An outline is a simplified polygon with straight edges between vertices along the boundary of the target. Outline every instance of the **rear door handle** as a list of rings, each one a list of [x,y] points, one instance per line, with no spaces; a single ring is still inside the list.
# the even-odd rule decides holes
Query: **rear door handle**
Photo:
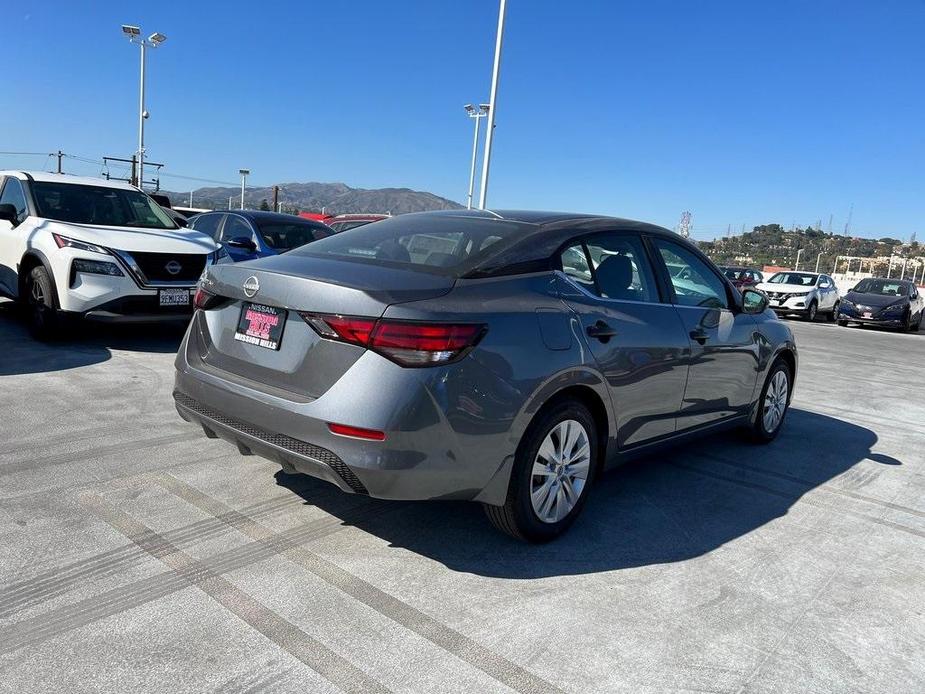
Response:
[[[704,330],[700,329],[696,329],[689,333],[691,339],[696,341],[702,345],[706,343],[708,339],[708,334]]]
[[[598,320],[596,323],[586,328],[586,332],[589,337],[598,339],[602,342],[606,342],[618,333],[614,329],[602,320]]]

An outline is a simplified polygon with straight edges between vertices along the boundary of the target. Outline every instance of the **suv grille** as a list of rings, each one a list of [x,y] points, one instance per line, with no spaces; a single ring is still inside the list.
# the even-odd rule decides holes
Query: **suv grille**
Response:
[[[179,392],[174,392],[174,398],[178,404],[194,412],[242,433],[288,451],[301,457],[309,458],[327,465],[356,493],[368,495],[368,491],[362,482],[351,469],[334,453],[319,446],[284,435],[268,432],[252,425],[220,413]]]
[[[184,282],[191,285],[196,283],[204,270],[207,258],[207,254],[181,254],[142,252],[123,253],[133,260],[143,274],[142,280],[149,282]]]

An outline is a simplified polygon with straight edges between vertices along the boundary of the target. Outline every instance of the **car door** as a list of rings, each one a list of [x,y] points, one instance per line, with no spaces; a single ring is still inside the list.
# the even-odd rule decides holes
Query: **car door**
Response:
[[[652,236],[650,240],[656,259],[662,263],[656,268],[670,284],[671,299],[684,326],[690,349],[690,356],[687,383],[678,417],[678,431],[747,413],[752,402],[756,385],[761,338],[755,318],[740,311],[732,294],[716,269],[705,257],[686,246],[665,238]],[[681,272],[670,273],[668,268],[684,267]]]
[[[661,295],[646,249],[640,237],[634,233],[609,232],[595,234],[575,240],[562,251],[559,258],[562,275],[559,279],[561,296],[578,318],[589,350],[607,381],[617,421],[616,436],[620,449],[674,433],[687,375],[688,341],[675,309]]]
[[[26,228],[21,224],[29,217],[29,212],[24,189],[19,179],[8,175],[4,180],[0,181],[0,204],[11,204],[17,209],[17,220],[14,224],[5,220],[0,220],[0,291],[5,294],[14,297],[18,294],[18,266],[27,248],[29,237]]]

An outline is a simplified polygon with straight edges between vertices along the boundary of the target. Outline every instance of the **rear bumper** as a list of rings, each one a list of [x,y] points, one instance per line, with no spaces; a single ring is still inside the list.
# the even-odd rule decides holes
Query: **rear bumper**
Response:
[[[511,422],[475,420],[452,405],[452,394],[437,392],[445,380],[462,379],[464,374],[443,378],[442,370],[403,369],[369,351],[320,398],[296,400],[276,388],[272,393],[254,384],[195,367],[186,353],[193,341],[189,330],[177,356],[174,398],[180,416],[203,427],[208,436],[214,435],[249,451],[335,485],[346,492],[393,500],[455,499],[503,504],[507,483],[497,484],[513,456],[517,440],[510,431]],[[343,424],[387,432],[385,441],[363,440],[332,434],[327,423]]]

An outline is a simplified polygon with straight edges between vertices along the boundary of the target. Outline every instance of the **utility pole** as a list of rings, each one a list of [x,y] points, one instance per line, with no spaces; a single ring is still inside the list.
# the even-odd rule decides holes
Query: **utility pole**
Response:
[[[499,14],[491,88],[489,102],[488,122],[485,139],[485,149],[483,157],[483,164],[480,188],[480,196],[479,209],[485,209],[487,202],[487,196],[493,132],[495,125],[496,105],[503,41],[504,25],[506,9],[506,0],[500,0]]]
[[[57,152],[57,173],[60,174],[62,173],[62,160],[63,154],[60,148]]]
[[[274,184],[273,189],[273,194],[272,198],[273,200],[272,209],[278,212],[279,202],[278,200],[279,196],[279,186]]]

